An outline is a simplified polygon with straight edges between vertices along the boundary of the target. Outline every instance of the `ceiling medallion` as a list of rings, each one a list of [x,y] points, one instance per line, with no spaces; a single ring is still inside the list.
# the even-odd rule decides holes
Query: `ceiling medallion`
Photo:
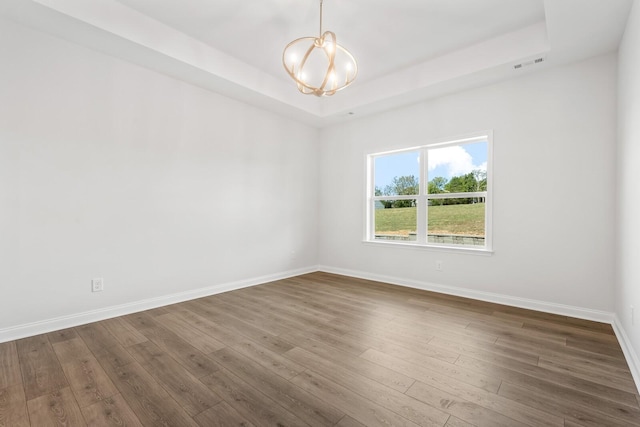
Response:
[[[357,75],[357,64],[351,53],[337,43],[335,34],[330,31],[322,32],[322,22],[323,0],[320,0],[320,26],[319,37],[303,37],[290,42],[284,49],[282,59],[284,67],[289,75],[296,83],[298,90],[304,94],[312,94],[316,96],[330,96],[351,84]]]

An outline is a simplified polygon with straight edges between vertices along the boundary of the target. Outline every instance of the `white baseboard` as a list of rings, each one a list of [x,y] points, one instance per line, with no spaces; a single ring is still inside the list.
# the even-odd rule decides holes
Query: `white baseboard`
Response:
[[[614,319],[612,326],[619,342],[637,388],[640,392],[640,360],[631,343],[617,315],[614,315]]]
[[[320,271],[387,283],[407,287],[463,297],[527,309],[611,324],[613,323],[614,314],[609,312],[589,309],[566,305],[505,295],[474,290],[427,282],[418,281],[366,272],[320,265],[318,269]]]
[[[303,268],[232,282],[154,298],[147,299],[85,312],[78,313],[16,326],[0,329],[0,343],[59,330],[142,311],[221,293],[253,286],[317,271],[317,266]]]

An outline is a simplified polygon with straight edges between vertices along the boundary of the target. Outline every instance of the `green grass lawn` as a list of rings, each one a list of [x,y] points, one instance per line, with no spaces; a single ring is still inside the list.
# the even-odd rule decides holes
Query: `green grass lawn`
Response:
[[[484,236],[484,225],[485,203],[476,203],[478,204],[434,206],[430,206],[428,213],[428,230],[430,234],[445,234],[479,236]],[[416,207],[408,208],[379,209],[375,210],[375,232],[381,234],[395,234],[406,235],[410,232],[416,232]]]

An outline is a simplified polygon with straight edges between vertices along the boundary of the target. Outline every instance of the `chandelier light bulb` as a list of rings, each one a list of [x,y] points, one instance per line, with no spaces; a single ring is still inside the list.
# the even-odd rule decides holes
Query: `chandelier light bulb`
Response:
[[[320,32],[318,37],[305,37],[294,40],[285,47],[282,57],[283,65],[288,74],[296,83],[298,90],[304,94],[312,94],[316,96],[330,96],[351,84],[357,75],[357,64],[350,52],[337,43],[335,33],[328,31],[322,32],[322,14],[323,0],[320,0]]]

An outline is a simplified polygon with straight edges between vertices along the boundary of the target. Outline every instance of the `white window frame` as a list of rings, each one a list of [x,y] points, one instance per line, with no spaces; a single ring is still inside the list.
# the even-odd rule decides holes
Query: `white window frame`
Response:
[[[485,131],[454,138],[443,139],[424,145],[381,152],[366,154],[366,167],[367,171],[366,198],[365,231],[364,242],[379,245],[421,248],[440,250],[469,252],[485,254],[493,253],[492,230],[493,173],[493,131]],[[487,141],[487,190],[482,192],[427,194],[429,178],[428,167],[428,153],[430,149],[464,145],[483,141]],[[485,246],[468,246],[429,242],[427,233],[428,217],[428,201],[432,199],[465,198],[472,197],[485,197]],[[415,195],[389,196],[375,196],[375,158],[412,151],[418,151],[420,156],[419,194]],[[417,212],[416,241],[391,241],[375,239],[375,203],[380,200],[416,200]]]

